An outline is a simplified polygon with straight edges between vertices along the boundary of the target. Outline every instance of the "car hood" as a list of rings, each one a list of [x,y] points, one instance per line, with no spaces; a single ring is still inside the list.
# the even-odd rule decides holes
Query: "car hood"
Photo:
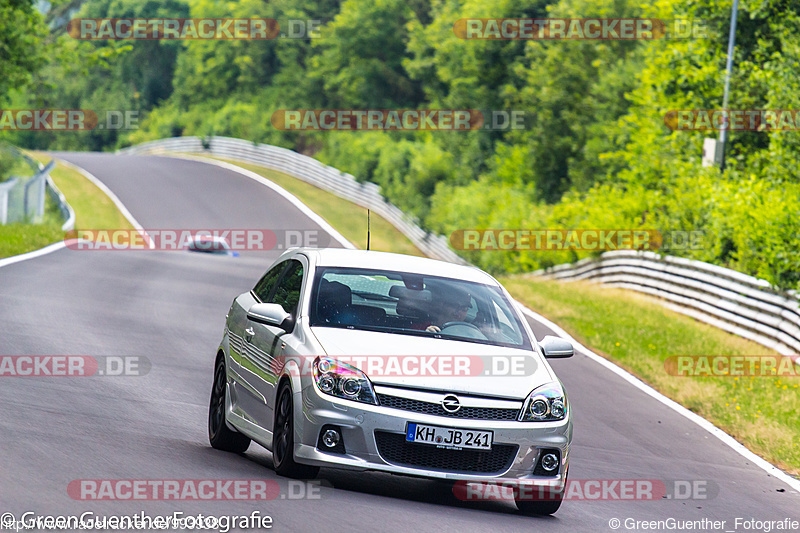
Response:
[[[364,371],[375,385],[409,387],[446,392],[475,394],[512,399],[524,399],[535,387],[557,379],[539,354],[532,351],[444,339],[326,327],[312,327],[312,331],[328,355],[348,363]]]

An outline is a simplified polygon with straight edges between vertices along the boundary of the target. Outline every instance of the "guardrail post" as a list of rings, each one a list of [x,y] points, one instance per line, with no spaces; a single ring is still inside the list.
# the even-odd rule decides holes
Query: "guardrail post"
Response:
[[[0,224],[4,225],[8,223],[8,201],[10,192],[17,184],[18,180],[17,178],[13,178],[0,184]]]
[[[44,216],[45,206],[46,182],[50,171],[55,167],[55,161],[53,160],[46,166],[41,168],[25,185],[24,200],[23,205],[24,215],[27,219],[29,216],[31,221],[37,223],[42,221]],[[36,196],[31,199],[30,192],[31,190],[35,191]]]

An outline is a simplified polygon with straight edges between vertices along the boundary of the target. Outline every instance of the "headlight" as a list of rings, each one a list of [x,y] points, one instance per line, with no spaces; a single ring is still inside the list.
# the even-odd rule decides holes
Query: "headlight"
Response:
[[[340,362],[332,358],[316,358],[313,367],[313,376],[318,389],[322,392],[337,397],[372,404],[377,404],[376,397],[369,380],[363,372],[348,364]]]
[[[560,383],[558,382],[551,382],[537,388],[530,393],[525,403],[519,420],[532,422],[541,421],[555,421],[564,419],[567,413],[568,404],[566,396]]]

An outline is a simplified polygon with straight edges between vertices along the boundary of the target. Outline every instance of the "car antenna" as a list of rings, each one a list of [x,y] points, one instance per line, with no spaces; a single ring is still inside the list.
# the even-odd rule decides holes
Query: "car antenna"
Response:
[[[367,246],[366,248],[369,252],[370,246],[370,211],[368,208],[367,213],[368,217],[367,236]]]

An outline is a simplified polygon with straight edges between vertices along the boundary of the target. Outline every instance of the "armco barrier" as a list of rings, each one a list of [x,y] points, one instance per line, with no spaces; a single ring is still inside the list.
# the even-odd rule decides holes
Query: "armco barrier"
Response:
[[[800,354],[800,304],[794,292],[777,292],[765,281],[725,268],[697,261],[652,253],[622,250],[606,252],[597,259],[585,259],[572,264],[560,265],[530,274],[566,281],[584,279],[655,295],[667,307],[729,332],[752,340],[786,355]],[[450,248],[445,237],[425,232],[413,220],[383,198],[376,184],[359,182],[352,176],[291,150],[228,137],[179,137],[140,144],[120,151],[129,154],[196,153],[249,162],[291,175],[375,212],[390,222],[428,256],[460,264],[468,264]]]
[[[379,185],[367,182],[359,182],[352,176],[311,158],[288,149],[226,137],[213,137],[206,139],[195,137],[180,137],[144,143],[124,149],[118,153],[126,154],[190,153],[211,155],[217,157],[248,162],[288,174],[370,210],[387,220],[409,239],[427,256],[459,264],[468,263],[451,250],[445,237],[427,232],[420,228],[414,220],[381,196]]]
[[[630,250],[604,252],[599,258],[585,259],[572,264],[559,265],[532,273],[563,281],[587,280],[646,293],[659,297],[664,305],[676,311],[771,348],[784,355],[795,356],[800,353],[800,303],[793,291],[783,292],[772,289],[768,282],[725,268],[694,260]]]
[[[50,176],[49,175],[49,171],[46,179],[47,191],[59,207],[64,222],[61,229],[64,231],[74,230],[75,226],[76,217],[73,209],[66,199],[64,195],[56,185]]]
[[[51,161],[47,166],[37,162],[15,147],[7,144],[1,144],[0,149],[8,152],[20,160],[24,160],[34,171],[38,169],[33,176],[22,176],[14,177],[0,184],[0,224],[6,224],[16,222],[41,223],[44,217],[46,205],[45,195],[49,194],[58,207],[64,220],[62,230],[67,231],[75,228],[75,213],[50,176],[51,172],[55,165],[55,161]]]

